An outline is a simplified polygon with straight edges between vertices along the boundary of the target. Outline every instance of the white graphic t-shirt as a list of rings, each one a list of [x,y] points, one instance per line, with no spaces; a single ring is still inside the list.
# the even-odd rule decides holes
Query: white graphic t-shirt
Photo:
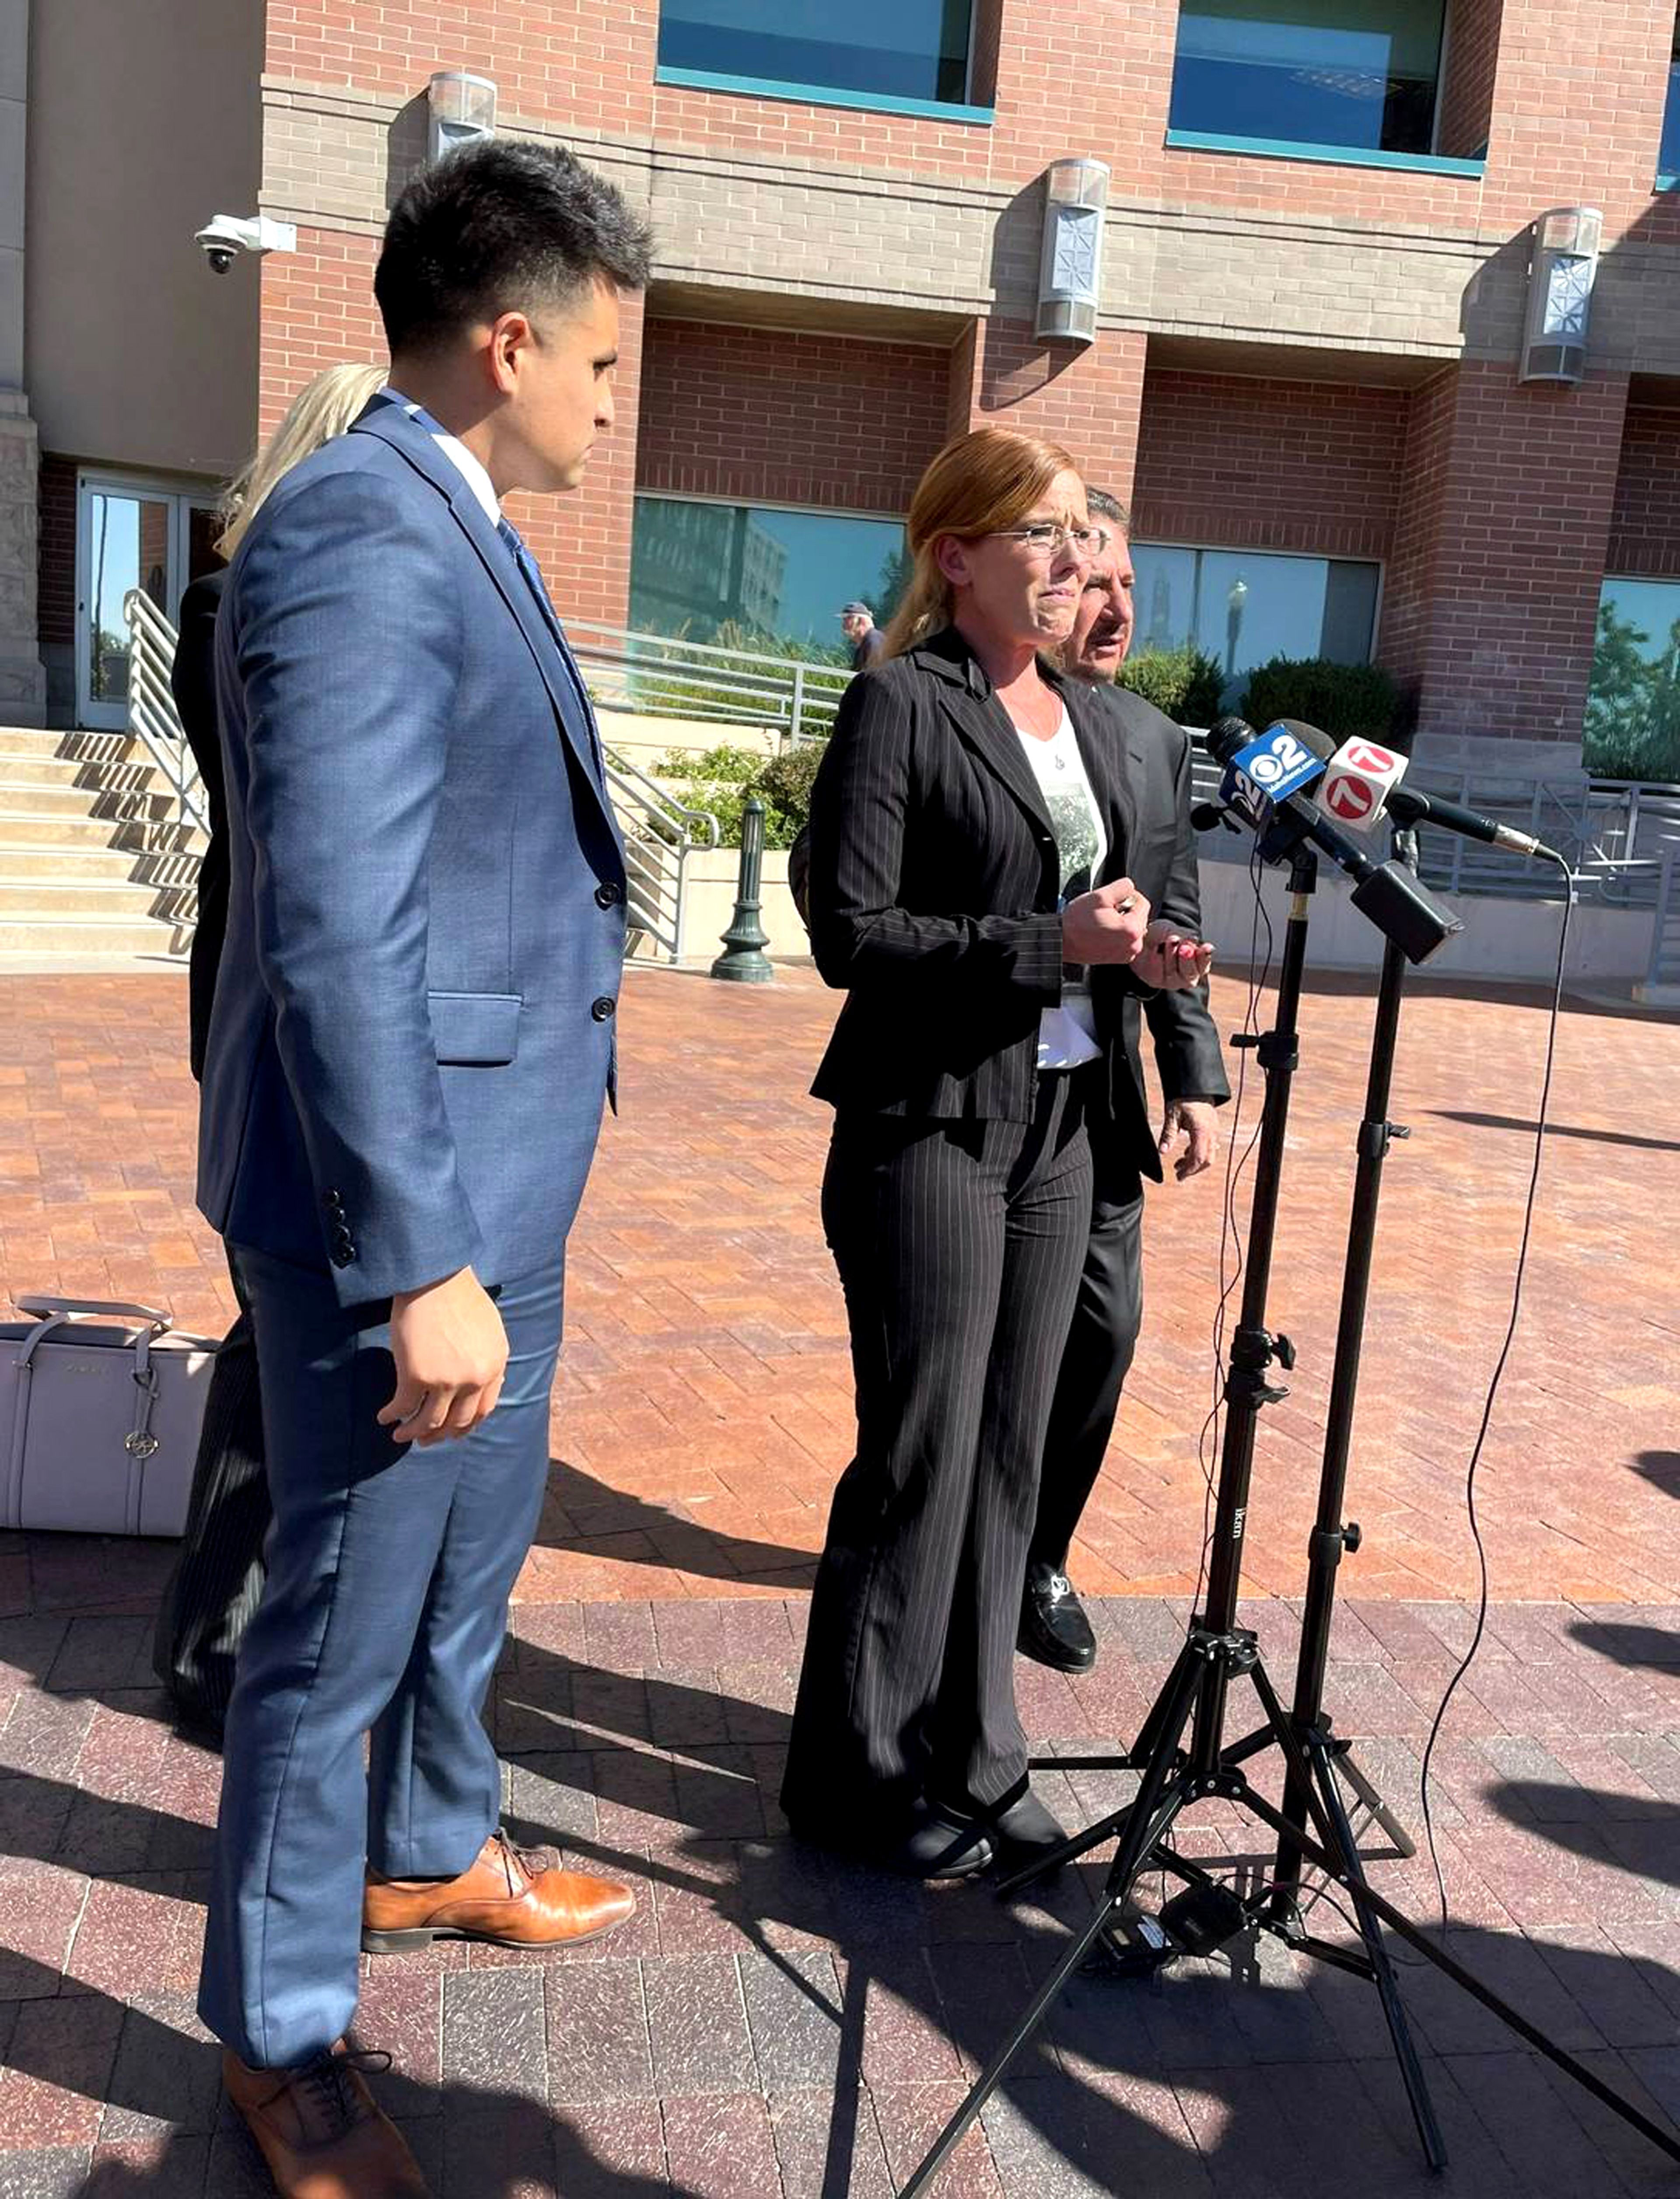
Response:
[[[1091,790],[1070,716],[1064,704],[1057,732],[1047,741],[1020,733],[1021,744],[1039,785],[1059,850],[1061,905],[1090,890],[1107,855],[1107,843],[1102,817]],[[1037,1059],[1040,1070],[1072,1068],[1100,1057],[1086,966],[1065,965],[1062,1003],[1042,1012]]]

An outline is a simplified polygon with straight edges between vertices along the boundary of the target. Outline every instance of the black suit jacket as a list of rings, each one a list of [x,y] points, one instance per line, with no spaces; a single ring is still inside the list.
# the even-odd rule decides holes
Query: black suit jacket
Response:
[[[224,568],[192,582],[183,596],[179,617],[179,637],[172,673],[172,686],[181,723],[204,786],[210,833],[199,872],[197,921],[190,952],[189,1010],[190,1065],[195,1079],[201,1076],[213,998],[227,921],[230,866],[223,763],[215,697],[213,636],[227,574]]]
[[[814,956],[824,978],[849,995],[812,1089],[837,1107],[944,1119],[1030,1120],[1035,1099],[1041,1012],[1061,998],[1062,949],[1058,849],[1035,779],[1007,715],[960,636],[950,629],[852,681],[814,786],[810,824],[810,925]],[[1149,729],[1121,738],[1111,696],[1046,673],[1060,687],[1105,829],[1109,851],[1097,883],[1128,873],[1159,907],[1181,854],[1181,831],[1172,804],[1172,757]],[[1161,1174],[1137,1053],[1143,987],[1129,969],[1110,965],[1092,970],[1093,1007],[1107,1058],[1111,1133],[1140,1173]]]
[[[1167,918],[1193,938],[1201,936],[1198,861],[1192,821],[1192,758],[1189,738],[1182,728],[1139,695],[1106,684],[1088,691],[1123,746],[1139,821],[1128,861],[1134,882],[1148,895],[1154,914]],[[1230,1096],[1219,1037],[1208,1006],[1206,983],[1193,990],[1152,992],[1140,1005],[1152,1039],[1163,1095],[1166,1100],[1199,1099],[1223,1104]],[[1128,1023],[1126,1042],[1136,1053],[1138,1003],[1122,1004]]]

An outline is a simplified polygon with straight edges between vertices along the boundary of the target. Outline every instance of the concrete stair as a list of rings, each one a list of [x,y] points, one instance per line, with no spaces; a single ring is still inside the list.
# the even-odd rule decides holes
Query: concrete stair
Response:
[[[139,742],[125,734],[0,727],[0,954],[9,967],[56,968],[157,958],[184,965],[195,915],[196,876],[203,836],[182,825],[175,796]]]

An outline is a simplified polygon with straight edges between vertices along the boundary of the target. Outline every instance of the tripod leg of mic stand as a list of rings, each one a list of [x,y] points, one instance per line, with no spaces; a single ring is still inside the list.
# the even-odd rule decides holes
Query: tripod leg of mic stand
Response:
[[[1335,1860],[1332,1875],[1349,1892],[1427,2164],[1438,2174],[1446,2167],[1446,2150],[1391,1967],[1371,1904],[1371,1896],[1333,1764],[1330,1743],[1321,1729],[1304,1743],[1280,1701],[1263,1665],[1257,1663],[1249,1674],[1268,1720],[1278,1737],[1288,1770],[1286,1794],[1299,1794],[1321,1839],[1326,1857]],[[1292,1825],[1288,1799],[1279,1811],[1250,1792],[1249,1805],[1261,1818],[1298,1842],[1297,1871],[1289,1880],[1291,1907],[1299,1857],[1311,1844]]]
[[[1300,1857],[1361,1900],[1389,1930],[1489,2010],[1496,2018],[1588,2091],[1671,2160],[1680,2163],[1680,2138],[1653,2122],[1573,2054],[1553,2043],[1544,2033],[1434,1941],[1403,1912],[1362,1881],[1356,1889],[1345,1869],[1327,1848],[1290,1823],[1280,1811],[1251,1791],[1245,1797],[1245,1806],[1298,1851]]]
[[[1178,1764],[1180,1744],[1192,1713],[1199,1677],[1199,1663],[1187,1643],[1164,1689],[1157,1751],[1146,1768],[1140,1790],[1128,1813],[1125,1833],[1110,1868],[1103,1896],[1088,1924],[1078,1933],[1015,2023],[901,2194],[899,2199],[916,2199],[926,2190],[1007,2072],[1015,2057],[1036,2032],[1049,2008],[1128,1895],[1150,1852],[1165,1835],[1190,1797],[1188,1776]]]
[[[1349,1892],[1427,2165],[1432,2173],[1440,2173],[1447,2165],[1447,2152],[1378,1920],[1368,1903],[1369,1890],[1339,1785],[1336,1761],[1327,1748],[1314,1753],[1323,1806],[1333,1824],[1345,1862],[1344,1882]]]

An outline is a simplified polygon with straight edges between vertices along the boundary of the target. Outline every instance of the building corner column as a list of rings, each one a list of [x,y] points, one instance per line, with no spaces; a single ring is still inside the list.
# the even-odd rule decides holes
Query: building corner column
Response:
[[[0,0],[0,723],[35,726],[45,723],[46,676],[38,644],[38,442],[25,388],[26,162],[29,0]]]

